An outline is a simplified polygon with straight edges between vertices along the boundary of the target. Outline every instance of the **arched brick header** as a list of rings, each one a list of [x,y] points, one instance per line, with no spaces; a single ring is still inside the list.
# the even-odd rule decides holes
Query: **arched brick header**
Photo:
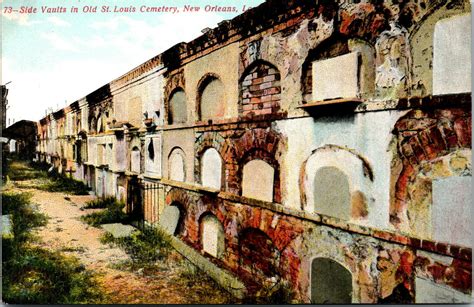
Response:
[[[170,109],[169,102],[172,96],[176,91],[185,89],[185,82],[184,73],[182,69],[181,69],[168,76],[168,80],[164,88],[164,109],[166,116],[165,120],[168,124],[169,120],[169,115]]]
[[[233,156],[237,164],[226,163],[226,180],[229,191],[242,196],[242,186],[243,168],[246,163],[255,159],[260,159],[266,162],[274,168],[274,178],[273,201],[279,203],[281,202],[280,169],[278,158],[283,144],[282,137],[277,133],[269,129],[257,128],[259,129],[248,130],[238,139],[232,141]]]
[[[178,227],[178,233],[184,237],[188,236],[188,229],[187,225],[189,224],[188,220],[190,219],[190,208],[194,202],[194,199],[188,194],[184,191],[179,189],[173,188],[166,194],[165,202],[167,206],[177,206],[180,212],[180,217]]]
[[[215,105],[222,109],[219,109],[223,116],[225,116],[226,110],[225,88],[225,84],[222,82],[222,78],[218,75],[214,73],[209,72],[204,75],[199,81],[197,87],[196,108],[196,112],[198,120],[203,120],[202,107],[202,95],[207,86],[214,81],[219,81],[222,88],[222,101],[215,101]]]
[[[260,115],[276,113],[280,110],[281,89],[280,80],[281,79],[279,70],[271,63],[261,60],[257,60],[251,64],[246,68],[239,81],[240,98],[239,101],[239,114],[242,116]]]
[[[238,235],[238,243],[234,248],[238,250],[239,258],[239,265],[238,272],[245,277],[249,277],[248,273],[248,260],[245,253],[249,254],[249,250],[246,251],[242,248],[246,240],[250,245],[257,246],[253,250],[253,256],[256,270],[264,269],[263,276],[276,278],[272,282],[279,282],[282,278],[290,281],[293,285],[297,285],[300,272],[301,259],[296,252],[298,243],[296,243],[298,237],[303,231],[302,227],[295,220],[261,209],[247,210],[245,216],[239,224]],[[262,281],[252,280],[253,283]]]
[[[394,156],[392,164],[392,180],[395,180],[390,207],[390,222],[397,228],[403,227],[407,222],[408,191],[422,167],[426,163],[460,149],[471,149],[471,114],[470,110],[461,108],[450,108],[452,109],[425,110],[413,110],[396,122],[393,132],[397,145],[397,151]]]
[[[187,193],[183,190],[175,188],[172,188],[167,194],[165,200],[166,205],[170,205],[175,202],[177,202],[183,205],[184,209],[187,211],[190,206],[194,203],[194,198],[188,193]]]

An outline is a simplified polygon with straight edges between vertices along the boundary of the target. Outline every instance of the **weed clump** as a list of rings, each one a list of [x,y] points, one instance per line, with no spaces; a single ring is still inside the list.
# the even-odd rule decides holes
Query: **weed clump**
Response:
[[[92,209],[107,208],[114,205],[117,201],[116,201],[115,197],[107,196],[108,197],[93,199],[95,200],[87,201],[86,204],[82,207],[85,209]]]
[[[87,185],[80,181],[68,177],[63,174],[59,174],[56,170],[52,170],[49,174],[50,181],[39,186],[38,185],[38,189],[47,191],[52,192],[59,192],[70,193],[76,195],[88,195],[90,190]]]
[[[98,199],[94,201],[87,203],[83,208],[106,208],[103,210],[98,212],[94,212],[81,217],[81,220],[90,225],[95,227],[99,227],[102,224],[127,222],[129,220],[129,216],[122,211],[126,204],[119,202],[114,198],[107,197],[109,198]]]
[[[139,268],[145,268],[152,267],[158,261],[166,259],[172,249],[170,242],[171,242],[170,235],[161,230],[152,228],[146,228],[141,231],[137,230],[132,233],[129,237],[114,238],[109,232],[102,236],[101,241],[103,243],[107,243],[116,245],[124,250],[131,257],[131,262],[129,265],[132,270]]]

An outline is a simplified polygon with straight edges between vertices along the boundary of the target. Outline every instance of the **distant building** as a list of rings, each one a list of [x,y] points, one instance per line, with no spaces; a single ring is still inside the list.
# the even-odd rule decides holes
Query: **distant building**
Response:
[[[18,153],[20,157],[24,159],[31,160],[35,157],[37,128],[37,123],[33,121],[26,120],[22,120],[13,124],[6,128],[3,132],[3,136],[9,139],[9,151]]]

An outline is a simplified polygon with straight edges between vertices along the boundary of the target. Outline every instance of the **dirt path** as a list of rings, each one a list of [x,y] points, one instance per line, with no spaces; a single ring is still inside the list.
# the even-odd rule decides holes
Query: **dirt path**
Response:
[[[100,242],[99,238],[104,234],[104,230],[92,227],[80,221],[80,216],[90,213],[92,209],[80,210],[87,200],[92,200],[94,196],[79,196],[43,191],[33,188],[35,181],[23,181],[19,184],[13,181],[14,189],[32,193],[32,203],[39,205],[39,210],[49,217],[47,225],[39,229],[40,245],[48,249],[58,251],[77,257],[84,266],[97,274],[100,283],[107,298],[106,304],[218,304],[234,303],[235,301],[228,293],[222,290],[211,280],[201,273],[193,274],[186,274],[190,269],[184,265],[182,256],[173,251],[166,263],[158,263],[153,269],[145,271],[139,270],[133,272],[126,269],[120,269],[120,264],[130,258],[123,250]]]

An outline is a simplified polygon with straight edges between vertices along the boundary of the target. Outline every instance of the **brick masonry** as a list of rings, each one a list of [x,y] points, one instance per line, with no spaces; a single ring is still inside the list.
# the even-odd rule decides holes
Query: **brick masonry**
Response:
[[[395,197],[392,203],[390,211],[390,217],[391,223],[398,227],[407,222],[405,217],[408,204],[408,190],[410,185],[414,183],[416,176],[420,171],[422,165],[457,150],[471,147],[471,114],[467,108],[444,108],[432,111],[416,110],[411,111],[397,122],[394,128],[393,132],[397,141],[398,154],[395,158],[394,163],[400,163],[401,169],[399,176],[395,181]]]
[[[241,88],[240,92],[241,102],[239,105],[239,112],[243,117],[276,113],[279,111],[280,107],[281,92],[280,81],[280,74],[277,68],[268,63],[262,62],[256,62],[247,69],[241,81]]]

